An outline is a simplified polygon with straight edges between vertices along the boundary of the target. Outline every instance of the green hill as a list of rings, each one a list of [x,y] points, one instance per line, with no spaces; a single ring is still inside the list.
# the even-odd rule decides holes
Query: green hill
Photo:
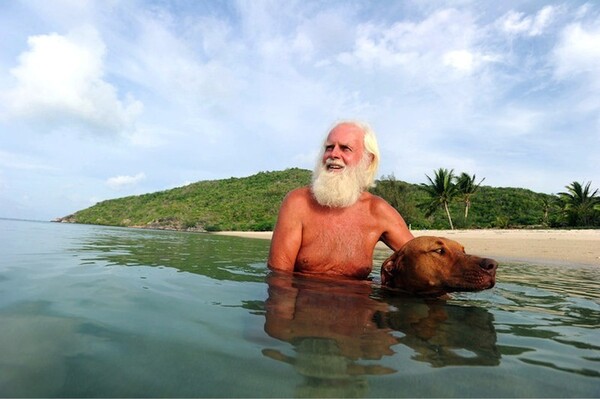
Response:
[[[197,231],[241,230],[250,231],[267,231],[273,228],[282,199],[292,189],[309,184],[311,171],[293,168],[282,171],[262,172],[248,177],[196,182],[186,186],[159,192],[104,201],[56,221],[65,222],[146,228]],[[450,204],[451,213],[457,228],[489,228],[560,226],[560,210],[556,205],[556,197],[519,188],[498,188],[482,186],[473,197],[468,219],[464,219],[464,205],[457,201]],[[402,214],[409,225],[415,229],[443,229],[449,227],[446,216],[441,209],[427,218],[421,205],[428,199],[427,195],[420,186],[395,180],[394,176],[380,179],[372,192],[384,198]]]
[[[260,231],[271,230],[274,226],[281,201],[288,191],[310,182],[310,171],[295,168],[276,172],[261,172],[250,177],[196,182],[186,186],[159,192],[104,201],[58,220],[65,222],[132,227],[197,231],[241,230]]]

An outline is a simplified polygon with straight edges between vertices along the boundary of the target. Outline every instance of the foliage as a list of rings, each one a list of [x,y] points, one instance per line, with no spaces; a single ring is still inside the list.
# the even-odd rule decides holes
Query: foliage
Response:
[[[372,193],[385,199],[391,205],[408,221],[417,219],[419,216],[419,212],[416,205],[415,190],[413,185],[397,180],[393,174],[379,180],[374,188],[370,189]]]
[[[519,188],[498,188],[486,186],[480,186],[477,191],[471,198],[472,205],[470,209],[468,219],[464,219],[463,201],[449,201],[448,208],[451,215],[459,215],[452,220],[456,228],[498,228],[521,227],[559,227],[556,221],[560,214],[556,196],[540,193],[536,193],[530,190]],[[413,185],[397,181],[398,186],[404,184],[402,197],[412,206],[408,206],[409,212],[404,213],[401,209],[397,208],[409,225],[415,229],[443,229],[448,228],[448,221],[444,209],[438,206],[433,214],[426,213],[424,208],[416,205],[426,203],[432,198],[420,185]],[[373,192],[388,200],[388,194],[378,189],[383,185],[387,185],[387,178],[381,178]],[[405,203],[404,209],[408,208]]]
[[[246,178],[233,178],[210,181],[203,181],[165,191],[104,201],[64,218],[65,220],[79,223],[180,230],[197,231],[239,230],[266,231],[273,229],[281,202],[286,193],[295,188],[310,183],[310,171],[295,168],[277,172],[262,172]]]
[[[588,226],[594,223],[594,219],[598,220],[598,214],[600,210],[600,199],[597,195],[599,190],[590,191],[591,181],[584,186],[580,183],[576,181],[565,187],[568,191],[559,193],[559,200],[565,217],[569,226]]]
[[[251,231],[272,230],[283,198],[292,189],[310,184],[310,171],[295,168],[273,172],[262,172],[249,177],[197,182],[186,186],[159,192],[104,201],[61,219],[70,222],[135,227],[197,231],[241,230]],[[558,196],[539,193],[520,188],[498,188],[480,185],[470,198],[471,203],[468,218],[464,217],[464,197],[456,200],[448,198],[448,214],[455,215],[452,227],[465,228],[558,227],[577,226],[584,222],[587,227],[600,227],[600,214],[597,194],[598,190],[591,192],[589,184],[585,186],[573,184],[567,187],[569,191]],[[448,217],[444,208],[439,204],[428,213],[420,204],[433,202],[430,193],[420,184],[411,184],[401,181],[390,175],[379,180],[371,192],[383,198],[396,208],[413,229],[443,229],[448,227]],[[590,214],[575,216],[575,209],[589,209],[592,202]],[[583,207],[576,206],[580,198],[587,205]]]

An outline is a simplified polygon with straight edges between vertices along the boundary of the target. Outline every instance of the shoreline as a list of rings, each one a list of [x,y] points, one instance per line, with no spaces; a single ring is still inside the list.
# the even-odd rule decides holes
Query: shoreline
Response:
[[[600,230],[535,230],[513,229],[484,229],[480,230],[412,230],[415,237],[426,235],[446,237],[459,242],[464,246],[467,253],[496,259],[501,262],[519,262],[553,264],[587,265],[600,266]],[[260,239],[271,239],[272,232],[225,231],[209,233],[211,234]],[[377,243],[376,250],[392,252],[382,243]]]

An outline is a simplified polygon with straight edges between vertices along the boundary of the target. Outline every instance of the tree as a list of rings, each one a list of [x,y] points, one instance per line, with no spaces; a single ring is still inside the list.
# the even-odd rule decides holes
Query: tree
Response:
[[[471,176],[464,172],[459,176],[455,177],[456,187],[458,194],[462,196],[462,199],[465,204],[465,211],[464,215],[465,221],[468,217],[468,214],[471,203],[471,198],[476,192],[485,178],[481,179],[480,183],[475,183],[476,175]]]
[[[457,196],[457,188],[453,183],[454,177],[453,170],[447,171],[449,170],[441,168],[433,172],[435,172],[434,180],[426,174],[429,184],[421,184],[421,187],[430,195],[430,202],[426,203],[426,216],[429,216],[433,214],[437,208],[441,207],[445,210],[451,229],[454,229],[451,216],[449,211],[448,204]]]
[[[593,221],[594,213],[600,210],[600,198],[597,197],[598,189],[590,192],[591,181],[584,186],[580,183],[576,181],[565,187],[568,191],[557,194],[562,204],[563,211],[567,218],[569,225],[574,226],[589,226]]]
[[[382,197],[393,207],[398,210],[402,203],[401,194],[405,191],[405,187],[401,186],[399,181],[395,178],[394,174],[386,176],[382,176],[382,178],[378,181],[376,186],[371,190],[374,194]]]
[[[393,173],[392,175],[384,176],[378,181],[376,186],[370,190],[374,194],[383,198],[402,215],[404,219],[409,225],[417,219],[418,217],[414,202],[411,198],[411,193],[410,184],[397,180]]]
[[[543,225],[547,226],[549,221],[549,215],[550,211],[552,208],[552,202],[551,197],[546,197],[541,200],[541,201],[543,213],[543,217],[542,221]]]

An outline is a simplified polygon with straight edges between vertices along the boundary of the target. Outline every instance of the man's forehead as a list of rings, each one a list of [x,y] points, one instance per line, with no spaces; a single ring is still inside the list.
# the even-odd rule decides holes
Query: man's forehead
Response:
[[[345,123],[336,126],[330,131],[326,139],[327,143],[340,142],[349,143],[356,142],[361,143],[364,137],[364,131],[358,126],[354,124]]]

